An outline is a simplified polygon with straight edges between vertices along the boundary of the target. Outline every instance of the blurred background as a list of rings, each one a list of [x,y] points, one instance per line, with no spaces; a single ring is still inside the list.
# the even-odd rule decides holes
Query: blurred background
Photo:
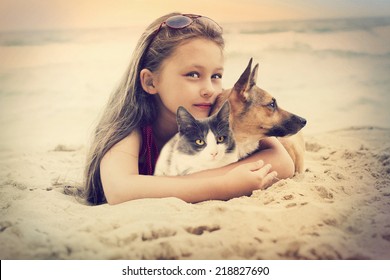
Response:
[[[215,20],[223,27],[226,41],[226,61],[223,82],[226,88],[231,87],[244,69],[252,56],[260,66],[258,85],[276,97],[280,106],[307,119],[308,123],[304,133],[311,134],[354,126],[373,126],[388,127],[390,118],[390,1],[380,0],[365,1],[361,0],[317,0],[309,1],[297,0],[283,1],[266,0],[217,1],[216,5],[207,0],[185,1],[67,0],[1,0],[0,8],[0,151],[31,149],[52,149],[59,144],[81,146],[88,145],[91,133],[109,96],[118,84],[129,62],[132,52],[139,37],[148,24],[161,15],[175,11],[205,15]]]

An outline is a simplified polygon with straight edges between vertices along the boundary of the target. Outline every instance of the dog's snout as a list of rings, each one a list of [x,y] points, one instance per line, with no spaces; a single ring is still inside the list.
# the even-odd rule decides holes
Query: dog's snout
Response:
[[[299,129],[304,127],[306,125],[307,121],[306,119],[301,117],[297,115],[293,115],[292,119],[295,124],[299,126]]]
[[[301,117],[298,117],[302,125],[305,126],[307,122],[307,120]]]

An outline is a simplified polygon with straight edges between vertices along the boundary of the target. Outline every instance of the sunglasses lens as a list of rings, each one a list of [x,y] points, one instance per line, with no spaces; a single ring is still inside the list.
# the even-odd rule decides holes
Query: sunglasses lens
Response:
[[[172,28],[176,28],[177,29],[186,27],[192,23],[194,21],[189,17],[181,15],[176,15],[178,16],[173,16],[168,19],[167,18],[166,25]]]

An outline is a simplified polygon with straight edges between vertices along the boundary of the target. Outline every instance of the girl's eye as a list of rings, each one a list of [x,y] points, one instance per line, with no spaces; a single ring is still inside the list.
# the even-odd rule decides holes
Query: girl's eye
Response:
[[[199,78],[200,76],[198,72],[191,72],[186,75],[187,76],[193,78]]]
[[[222,79],[222,74],[215,74],[211,77],[214,79]]]
[[[199,139],[198,139],[194,142],[199,146],[203,146],[205,143],[203,140]]]
[[[217,142],[220,143],[222,143],[224,141],[225,137],[224,136],[220,136],[217,138]]]

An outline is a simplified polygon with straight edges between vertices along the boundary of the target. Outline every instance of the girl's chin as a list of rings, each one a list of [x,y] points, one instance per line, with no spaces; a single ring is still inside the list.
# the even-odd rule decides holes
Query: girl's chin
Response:
[[[197,112],[191,112],[191,114],[192,114],[194,118],[199,119],[207,118],[209,115],[209,113],[207,112],[201,112],[203,113]]]
[[[191,111],[190,113],[196,118],[204,118],[208,117],[210,112],[211,106],[192,106]]]

